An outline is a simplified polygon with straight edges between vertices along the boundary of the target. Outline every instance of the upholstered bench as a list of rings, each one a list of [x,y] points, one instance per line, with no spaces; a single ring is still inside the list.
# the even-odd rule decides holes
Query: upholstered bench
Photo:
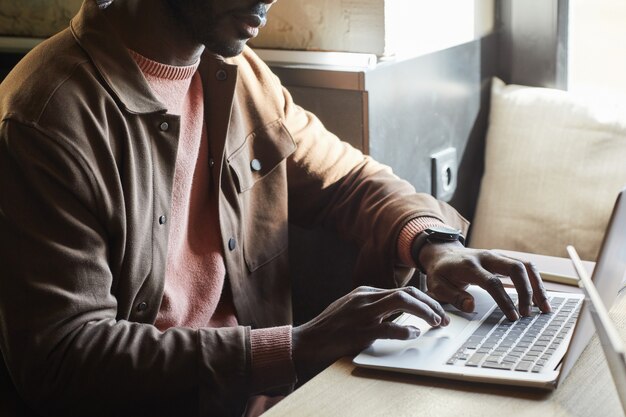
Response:
[[[566,244],[574,244],[583,259],[595,261],[614,202],[619,190],[626,186],[626,103],[580,96],[558,90],[507,85],[497,79],[493,80],[489,126],[486,139],[485,168],[470,237],[470,246],[480,248],[498,248],[566,257]]]

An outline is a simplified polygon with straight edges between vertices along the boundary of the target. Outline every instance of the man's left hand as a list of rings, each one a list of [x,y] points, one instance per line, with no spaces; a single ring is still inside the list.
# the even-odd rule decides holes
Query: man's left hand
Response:
[[[529,316],[532,302],[543,312],[548,313],[551,309],[541,278],[537,270],[531,263],[527,263],[498,254],[492,251],[466,248],[459,242],[440,242],[426,244],[419,253],[419,260],[426,272],[427,278],[428,294],[439,301],[449,303],[464,312],[474,312],[474,300],[471,294],[465,291],[469,284],[477,285],[488,291],[509,320],[517,320],[520,316]],[[501,281],[500,276],[510,277],[518,293],[519,305],[519,312],[511,298],[507,294]]]

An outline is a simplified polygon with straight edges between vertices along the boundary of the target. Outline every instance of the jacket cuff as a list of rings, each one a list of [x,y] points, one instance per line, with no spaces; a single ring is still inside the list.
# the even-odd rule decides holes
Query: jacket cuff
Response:
[[[411,255],[411,247],[414,240],[420,233],[430,227],[445,226],[439,219],[432,217],[419,217],[411,220],[403,227],[399,235],[397,246],[398,261],[403,265],[413,267],[417,266]]]
[[[251,330],[250,336],[251,348],[251,379],[253,392],[261,392],[269,389],[288,385],[295,384],[297,380],[295,369],[292,358],[292,326],[289,325],[285,326]]]

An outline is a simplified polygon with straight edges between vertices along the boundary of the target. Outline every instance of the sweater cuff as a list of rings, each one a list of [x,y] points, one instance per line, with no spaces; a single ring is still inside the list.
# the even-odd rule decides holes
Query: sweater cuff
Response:
[[[292,326],[288,325],[287,326],[259,329],[253,329],[250,334],[251,348],[251,379],[253,392],[261,392],[269,389],[294,384],[298,381],[297,380],[295,369],[292,358]]]
[[[399,235],[397,246],[398,261],[402,264],[411,267],[415,267],[417,266],[411,255],[411,247],[415,238],[423,231],[430,227],[445,226],[439,219],[432,217],[419,217],[411,220],[404,226]]]

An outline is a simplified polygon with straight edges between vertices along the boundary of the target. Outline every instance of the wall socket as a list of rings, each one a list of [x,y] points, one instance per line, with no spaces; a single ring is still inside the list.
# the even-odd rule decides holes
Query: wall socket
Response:
[[[443,201],[449,201],[452,197],[456,189],[458,169],[457,156],[456,148],[450,147],[431,155],[432,177],[432,195],[436,198]]]

